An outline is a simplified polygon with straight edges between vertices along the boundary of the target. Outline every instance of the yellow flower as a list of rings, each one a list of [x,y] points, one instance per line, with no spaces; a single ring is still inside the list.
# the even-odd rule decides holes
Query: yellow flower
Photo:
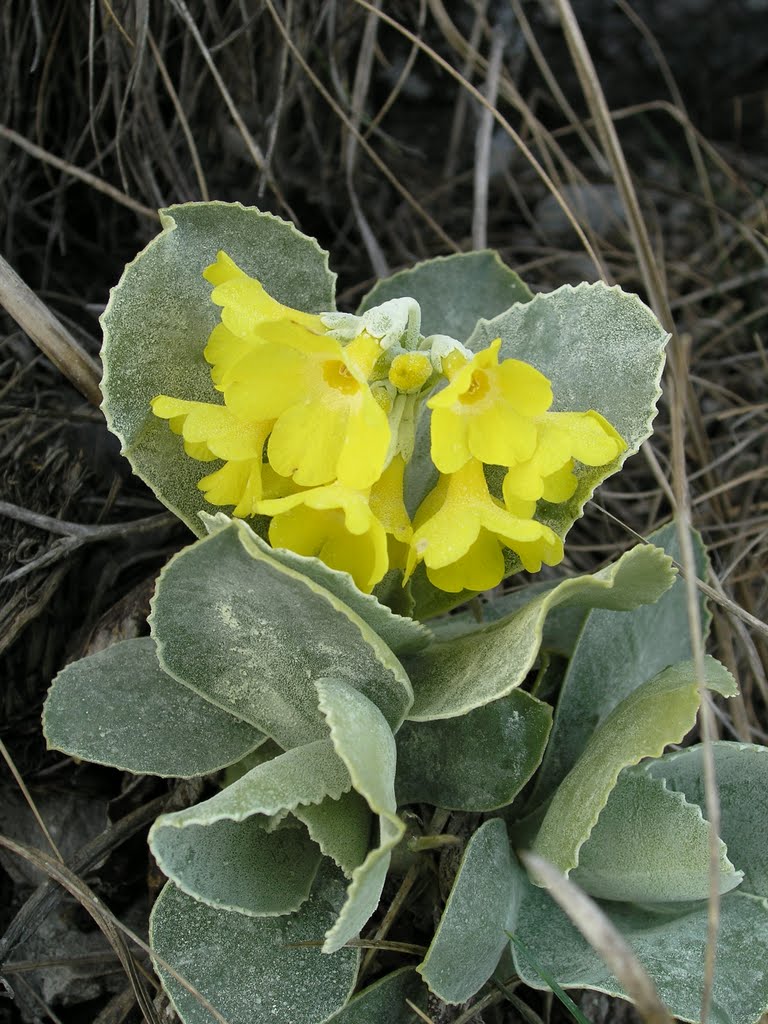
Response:
[[[178,399],[160,395],[150,402],[154,415],[168,420],[172,431],[183,436],[186,453],[199,461],[225,460],[225,466],[200,480],[198,486],[212,505],[235,505],[234,514],[240,517],[253,516],[255,504],[263,497],[262,472],[263,448],[271,427],[271,422],[242,422],[226,406]]]
[[[499,364],[498,355],[501,342],[498,338],[491,345],[468,360],[457,350],[443,359],[443,367],[451,382],[426,403],[432,411],[431,432],[431,453],[433,461],[439,472],[453,474],[473,458],[488,464],[512,466],[530,459],[535,451],[537,431],[531,418],[546,412],[552,401],[552,391],[548,379],[533,367],[521,361],[508,359]]]
[[[536,503],[516,502],[514,515],[489,494],[481,462],[472,458],[456,473],[441,476],[437,485],[422,503],[414,519],[414,529],[407,569],[409,577],[418,562],[424,561],[429,580],[438,588],[453,593],[466,589],[478,591],[492,588],[501,582],[506,568],[502,547],[507,546],[518,555],[524,567],[531,572],[539,571],[542,564],[555,565],[563,558],[562,541],[552,530],[531,518]]]
[[[258,513],[273,517],[269,529],[269,541],[272,546],[286,548],[302,555],[316,557],[332,568],[349,573],[361,591],[369,593],[385,574],[388,567],[387,535],[383,526],[372,512],[366,494],[335,484],[308,490],[282,499],[262,501],[258,507]]]
[[[213,285],[212,300],[223,310],[204,351],[223,405],[159,396],[152,400],[152,411],[183,437],[186,454],[202,462],[223,461],[197,484],[212,505],[232,506],[235,517],[268,516],[270,543],[321,559],[331,567],[349,572],[360,589],[369,593],[391,568],[404,569],[406,580],[422,560],[432,585],[450,592],[490,589],[499,583],[505,574],[505,546],[515,552],[526,569],[533,572],[562,559],[562,541],[549,527],[533,519],[539,498],[554,503],[567,501],[575,491],[574,459],[589,467],[609,464],[626,446],[614,428],[596,412],[549,413],[553,397],[549,380],[534,367],[513,358],[499,362],[500,338],[476,355],[448,335],[420,335],[421,312],[414,298],[392,299],[359,315],[333,312],[308,314],[280,303],[221,251],[203,275]],[[431,455],[441,476],[411,522],[403,499],[404,475],[415,449],[419,410],[432,383],[442,373],[448,385],[426,401],[431,411]],[[482,464],[506,467],[502,502],[489,494]]]
[[[363,334],[344,347],[333,338],[316,335],[297,325],[292,325],[289,334],[279,341],[263,341],[230,368],[222,385],[226,405],[242,420],[274,421],[267,448],[269,461],[279,475],[289,477],[303,487],[321,486],[338,480],[342,485],[361,490],[370,487],[382,473],[390,444],[390,431],[386,413],[372,393],[367,380],[381,352],[376,340]]]
[[[572,471],[575,459],[587,466],[602,466],[612,461],[626,448],[626,443],[606,419],[593,410],[585,412],[546,413],[536,418],[537,438],[536,448],[531,459],[510,468],[505,477],[503,488],[505,501],[509,503],[515,498],[526,500],[545,500],[556,503],[568,500],[576,490],[577,480]]]
[[[214,286],[210,299],[222,308],[221,323],[214,328],[203,354],[212,367],[212,379],[218,387],[228,371],[236,362],[264,340],[266,325],[275,325],[280,333],[280,327],[290,330],[290,324],[297,324],[317,333],[324,334],[324,328],[319,315],[305,313],[282,304],[270,296],[260,282],[243,272],[225,252],[221,251],[217,254],[217,260],[203,271],[203,277]]]

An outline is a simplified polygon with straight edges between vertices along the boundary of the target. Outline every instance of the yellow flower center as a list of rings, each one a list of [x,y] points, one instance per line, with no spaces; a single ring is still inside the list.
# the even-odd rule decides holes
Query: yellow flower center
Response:
[[[360,383],[352,374],[347,366],[341,360],[327,360],[323,362],[323,377],[326,383],[331,387],[347,395],[351,395],[357,393],[360,389]]]
[[[476,370],[472,374],[470,385],[466,392],[460,396],[459,401],[464,404],[473,404],[479,401],[487,395],[490,389],[490,384],[487,373]]]

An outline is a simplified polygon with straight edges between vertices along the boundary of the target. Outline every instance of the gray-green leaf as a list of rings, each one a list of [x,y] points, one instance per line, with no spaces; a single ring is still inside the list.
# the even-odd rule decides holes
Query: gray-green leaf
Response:
[[[254,727],[220,709],[164,672],[158,663],[155,645],[151,637],[126,640],[65,667],[54,680],[44,707],[43,728],[49,746],[77,757],[140,774],[185,778],[212,773],[242,758],[266,739],[264,735]]]
[[[768,896],[768,844],[766,840],[766,824],[768,820],[768,747],[732,742],[715,742],[712,747],[714,757],[721,816],[721,835],[728,847],[729,855],[735,866],[745,872],[740,891],[763,897]],[[656,778],[663,778],[669,788],[682,792],[687,800],[696,803],[706,815],[706,800],[704,790],[703,747],[698,746],[669,754],[644,766],[649,774]]]
[[[641,545],[624,554],[617,562],[593,575],[566,579],[502,621],[453,640],[436,643],[422,652],[404,659],[414,689],[414,704],[407,716],[411,720],[420,721],[458,716],[505,696],[522,683],[533,665],[541,643],[544,623],[550,609],[559,605],[580,605],[616,609],[631,609],[645,603],[656,601],[674,582],[670,558],[659,549],[649,545]]]
[[[513,305],[530,301],[533,295],[517,274],[505,265],[495,251],[483,250],[427,260],[379,281],[363,299],[359,308],[360,313],[393,298],[412,297],[420,303],[422,317],[421,334],[446,334],[463,342],[469,337],[481,318],[495,317]]]
[[[327,1024],[418,1024],[419,1019],[414,1011],[407,1004],[406,1000],[423,1010],[426,1008],[428,993],[417,973],[411,968],[405,967],[388,974],[353,997],[351,1001],[328,1020]]]
[[[302,904],[316,871],[320,850],[308,838],[304,826],[293,821],[294,827],[270,831],[276,823],[284,822],[285,815],[302,805],[319,804],[327,798],[338,800],[351,786],[349,775],[328,738],[284,753],[257,766],[210,799],[182,811],[161,815],[150,829],[149,843],[160,868],[185,892],[216,907],[233,908],[249,914],[283,914]]]
[[[332,569],[317,558],[303,556],[286,549],[272,548],[243,521],[240,525],[240,537],[247,550],[251,546],[281,564],[307,577],[337,597],[371,627],[395,654],[411,653],[425,647],[433,637],[428,627],[411,618],[393,613],[387,606],[380,603],[374,595],[361,592],[348,573]],[[201,518],[209,534],[213,534],[227,528],[232,520],[222,512],[212,516],[201,512]]]
[[[708,919],[707,901],[693,903],[665,905],[658,909],[608,901],[600,906],[627,940],[651,977],[674,1018],[695,1022],[700,1020]],[[710,1024],[754,1024],[768,1007],[768,901],[735,891],[723,897],[721,904]],[[521,871],[518,883],[524,895],[514,931],[522,939],[534,960],[564,988],[588,988],[627,998],[625,992],[596,953],[545,890],[537,888],[525,880]],[[539,989],[546,987],[525,956],[512,947],[517,972],[526,984]]]
[[[708,898],[710,890],[709,865],[710,845],[710,826],[695,803],[689,803],[681,793],[667,790],[663,779],[652,778],[642,766],[623,770],[587,841],[580,849],[578,866],[571,874],[572,880],[592,896],[615,901],[647,903],[677,902]],[[735,869],[728,858],[725,844],[720,839],[720,870],[719,893],[725,893],[740,884],[743,874]]]
[[[336,752],[347,768],[355,790],[363,796],[371,810],[379,818],[379,844],[353,872],[345,904],[334,926],[327,932],[323,949],[327,952],[333,952],[357,935],[377,907],[391,858],[391,852],[403,836],[405,827],[395,813],[396,805],[394,786],[396,755],[395,741],[389,726],[377,707],[360,692],[344,681],[327,679],[317,683],[321,709],[327,720]]]
[[[396,736],[398,754],[396,789],[399,804],[422,802],[445,808],[479,811],[492,810],[509,804],[531,777],[541,761],[551,726],[552,712],[550,707],[521,690],[516,690],[505,697],[455,718],[425,722],[405,722]]]
[[[504,822],[499,818],[486,821],[474,834],[468,844],[437,931],[424,960],[417,969],[431,990],[442,1000],[449,1003],[462,1003],[472,997],[491,976],[508,941],[507,932],[512,930],[516,921],[517,903],[510,849]]]
[[[319,711],[314,681],[326,675],[349,680],[378,706],[393,728],[399,726],[412,701],[411,685],[399,661],[374,631],[338,598],[313,581],[274,559],[266,548],[255,547],[245,524],[233,519],[228,526],[183,550],[165,566],[158,581],[150,621],[163,668],[202,696],[271,736],[283,748],[301,745],[327,735],[327,727]]]
[[[689,660],[668,668],[637,688],[617,706],[595,731],[576,764],[556,790],[533,846],[535,851],[566,874],[578,865],[579,851],[590,835],[622,769],[650,756],[659,756],[667,744],[680,742],[694,724],[699,704],[699,693],[695,664]],[[737,692],[733,678],[724,666],[712,658],[706,657],[703,684],[724,696],[732,696]]]
[[[168,883],[155,905],[150,923],[152,951],[175,970],[217,1009],[229,1024],[319,1024],[346,1003],[355,983],[359,954],[358,950],[342,949],[332,957],[324,956],[314,944],[331,924],[344,898],[341,872],[326,860],[308,900],[296,913],[282,917],[256,918],[209,907]],[[214,1017],[156,960],[157,971],[184,1024],[213,1024]]]
[[[569,666],[557,705],[551,739],[529,801],[529,808],[542,802],[556,787],[575,763],[595,729],[621,700],[649,678],[668,666],[692,657],[685,583],[679,578],[657,601],[645,603],[622,615],[599,609],[590,611]],[[676,525],[672,523],[653,533],[648,540],[677,560],[680,556]],[[693,534],[698,575],[703,578],[707,570],[706,554],[700,538]],[[710,619],[702,596],[699,603],[702,625],[705,631]]]

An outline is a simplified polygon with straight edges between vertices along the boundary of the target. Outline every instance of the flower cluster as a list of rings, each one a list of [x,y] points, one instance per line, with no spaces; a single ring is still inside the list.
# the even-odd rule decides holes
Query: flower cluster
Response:
[[[328,566],[349,572],[360,589],[369,593],[390,569],[403,569],[406,580],[422,560],[431,583],[444,591],[483,590],[497,585],[504,576],[504,547],[511,549],[530,572],[561,561],[562,539],[535,518],[536,501],[566,502],[576,490],[575,460],[587,466],[606,466],[624,450],[626,444],[598,412],[548,412],[554,398],[548,379],[533,367],[516,359],[499,360],[500,339],[475,354],[447,335],[422,336],[419,303],[408,298],[390,300],[359,316],[341,313],[307,314],[280,304],[223,253],[203,272],[222,315],[204,350],[221,403],[194,402],[162,395],[152,399],[152,411],[182,437],[186,454],[197,460],[224,463],[198,482],[209,503],[233,508],[235,517],[269,516],[269,543],[323,560]],[[438,480],[410,518],[404,498],[404,473],[414,451],[416,423],[425,406],[430,410],[431,458]],[[487,481],[485,466],[504,469],[502,494],[493,497]]]

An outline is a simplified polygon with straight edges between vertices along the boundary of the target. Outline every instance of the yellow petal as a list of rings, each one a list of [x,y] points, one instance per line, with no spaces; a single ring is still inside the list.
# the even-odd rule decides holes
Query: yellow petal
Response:
[[[570,460],[572,455],[572,441],[571,436],[567,429],[567,423],[559,418],[564,414],[554,413],[547,413],[536,419],[537,435],[537,442],[534,457],[535,464],[542,476],[547,476],[558,470]]]
[[[259,510],[275,509],[282,505],[286,510],[275,515],[269,529],[270,544],[277,547],[286,547],[301,554],[317,557],[330,567],[350,573],[359,589],[369,593],[387,571],[388,563],[386,533],[371,512],[363,495],[335,485],[316,489],[278,502],[262,502]]]
[[[230,371],[223,389],[227,406],[243,421],[276,419],[284,411],[303,399],[306,392],[306,379],[307,361],[305,356],[294,348],[277,344],[261,344],[236,364]]]
[[[181,431],[186,442],[185,449],[193,457],[200,457],[194,452],[209,453],[206,458],[215,457],[227,460],[262,459],[263,447],[270,424],[241,422],[227,406],[174,399],[162,395],[151,402],[154,413],[164,418],[171,417],[172,425],[181,422]]]
[[[532,420],[522,417],[510,406],[500,401],[490,404],[487,408],[468,419],[468,445],[473,456],[486,464],[512,466],[517,462],[529,460],[534,453],[537,437],[536,428]]]
[[[513,504],[521,500],[528,501],[537,501],[544,493],[544,480],[534,460],[528,460],[512,467],[506,473],[503,484],[503,494],[505,503],[510,509]]]
[[[558,417],[558,427],[567,431],[571,441],[571,455],[579,461],[588,466],[603,466],[610,462],[628,446],[607,420],[594,410],[581,413],[568,413],[550,414]]]
[[[184,449],[187,455],[196,460],[207,462],[216,460],[219,457],[212,453],[208,447],[204,442],[192,442],[184,440]]]
[[[238,362],[252,351],[255,346],[263,343],[262,339],[255,335],[247,340],[239,337],[220,322],[212,331],[203,353],[206,360],[211,366],[211,377],[216,386],[222,385],[231,370]]]
[[[371,510],[387,532],[395,537],[397,541],[407,544],[411,539],[413,531],[403,498],[403,486],[405,462],[401,455],[397,455],[392,460],[380,478],[372,487],[369,501]]]
[[[339,456],[337,467],[338,480],[344,485],[358,489],[365,489],[373,485],[382,473],[389,446],[391,434],[386,414],[367,388],[350,403],[345,437]]]
[[[550,535],[544,535],[538,540],[530,543],[514,542],[508,546],[519,556],[524,567],[528,572],[535,573],[541,570],[542,563],[551,566],[559,564],[563,557],[563,548],[561,539],[550,531]]]
[[[464,555],[475,541],[480,529],[479,507],[484,499],[490,501],[481,465],[472,459],[461,471],[444,478],[423,502],[414,519],[414,531],[412,547],[416,560],[424,560],[429,567],[439,568],[456,561]]]
[[[499,584],[503,578],[505,563],[500,543],[494,536],[486,531],[482,531],[464,556],[450,565],[440,568],[431,568],[427,565],[427,575],[432,584],[442,590],[452,593],[457,593],[463,590],[481,591],[491,589]]]
[[[222,323],[235,334],[244,338],[250,337],[255,327],[260,323],[267,321],[289,320],[319,331],[325,330],[319,316],[305,313],[282,304],[272,298],[259,282],[242,271],[226,253],[219,252],[215,263],[206,268],[202,275],[214,286],[211,298],[214,303],[222,307]]]
[[[430,429],[431,435],[431,457],[435,466],[441,473],[452,474],[461,469],[472,456],[468,445],[466,424],[461,416],[457,415],[449,408],[435,407],[432,412]]]
[[[515,359],[506,359],[498,367],[499,389],[506,399],[519,414],[530,417],[537,416],[545,412],[552,403],[553,395],[550,382],[542,373],[529,364]]]
[[[554,536],[551,530],[543,524],[532,519],[514,516],[496,503],[491,502],[483,505],[480,511],[480,520],[483,527],[493,533],[505,544],[514,549],[514,544],[519,543],[537,542],[541,537]]]
[[[238,462],[228,462],[217,471],[201,479],[198,484],[198,488],[205,493],[206,500],[215,505],[222,506],[230,505],[239,506],[245,500],[250,507],[252,496],[258,493],[260,480],[261,468],[261,460],[243,460]],[[244,514],[253,514],[250,510]]]
[[[542,496],[547,502],[560,503],[569,500],[573,495],[577,487],[578,481],[573,472],[573,460],[569,460],[561,469],[543,478],[543,491]]]
[[[320,400],[315,400],[293,405],[277,419],[268,443],[269,462],[280,476],[292,476],[296,483],[308,487],[326,484],[335,479],[340,455],[345,442],[348,416],[347,405],[340,402],[332,405]]]

